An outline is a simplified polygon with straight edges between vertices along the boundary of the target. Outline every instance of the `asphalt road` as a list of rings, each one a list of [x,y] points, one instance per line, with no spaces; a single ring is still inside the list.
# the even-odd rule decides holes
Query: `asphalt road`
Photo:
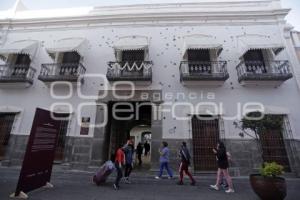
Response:
[[[170,180],[166,179],[160,180],[156,180],[151,176],[144,176],[140,174],[133,174],[132,180],[132,184],[121,183],[121,188],[117,191],[114,190],[112,186],[114,176],[113,174],[104,186],[95,186],[91,181],[92,173],[69,171],[58,171],[54,170],[51,182],[54,186],[54,188],[48,189],[42,188],[29,193],[29,199],[36,200],[120,200],[193,200],[197,199],[210,200],[258,200],[258,199],[251,189],[247,178],[234,178],[234,184],[236,193],[232,194],[227,194],[223,191],[212,191],[208,186],[216,181],[211,177],[203,177],[199,176],[196,178],[197,182],[197,186],[190,186],[187,179],[185,181],[186,185],[180,186],[176,185],[177,179]],[[0,200],[10,199],[9,196],[14,190],[16,186],[19,173],[18,169],[0,167]],[[287,200],[299,200],[300,192],[300,179],[288,179],[288,195]]]

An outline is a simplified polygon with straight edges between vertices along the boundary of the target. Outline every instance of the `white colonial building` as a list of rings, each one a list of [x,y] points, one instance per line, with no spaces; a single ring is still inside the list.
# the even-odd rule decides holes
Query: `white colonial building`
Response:
[[[29,10],[19,1],[13,9],[0,13],[0,123],[0,157],[3,165],[19,165],[22,160],[35,113],[37,107],[61,113],[66,117],[62,124],[56,152],[56,160],[71,168],[85,169],[91,166],[98,166],[112,154],[116,147],[130,138],[135,140],[135,144],[148,140],[152,146],[150,162],[152,169],[158,168],[158,149],[162,140],[167,141],[172,151],[172,161],[176,167],[176,150],[182,141],[188,141],[193,157],[194,171],[215,171],[215,158],[211,151],[218,139],[224,140],[233,157],[232,170],[236,175],[249,173],[261,164],[261,153],[255,141],[250,137],[240,137],[241,130],[233,124],[248,112],[261,110],[267,115],[279,115],[283,117],[282,130],[269,130],[260,139],[264,161],[275,161],[283,164],[288,172],[300,174],[300,117],[300,68],[291,34],[292,28],[286,23],[285,18],[290,10],[282,8],[280,0],[198,0],[191,3],[175,3],[76,8],[49,10]],[[117,118],[112,111],[116,108],[123,111],[118,117],[127,118],[123,120]]]

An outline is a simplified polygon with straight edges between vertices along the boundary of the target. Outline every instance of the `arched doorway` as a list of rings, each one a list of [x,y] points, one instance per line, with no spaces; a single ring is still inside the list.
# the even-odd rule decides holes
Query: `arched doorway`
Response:
[[[117,148],[126,144],[127,140],[132,139],[135,141],[134,145],[136,149],[138,143],[135,143],[138,141],[142,143],[143,146],[147,139],[152,139],[151,138],[151,124],[152,108],[150,103],[148,104],[144,102],[122,102],[124,103],[116,102],[109,102],[109,122],[107,126],[106,134],[107,152],[107,158],[111,157],[115,152]],[[146,161],[143,151],[143,159],[147,164],[147,168],[151,169],[150,168],[151,157],[147,157]],[[113,114],[114,110],[118,109],[121,112]],[[147,142],[150,143],[150,140]],[[151,149],[151,143],[150,146]]]
[[[151,165],[151,140],[152,136],[151,131],[151,126],[150,126],[146,124],[139,124],[131,129],[130,132],[130,138],[133,142],[134,140],[134,144],[136,151],[139,144],[142,145],[143,149],[141,158],[142,162],[142,165],[140,166],[138,165],[139,161],[138,160],[138,156],[136,156],[135,165],[140,168],[146,169],[150,169]],[[137,150],[136,153],[137,155]]]

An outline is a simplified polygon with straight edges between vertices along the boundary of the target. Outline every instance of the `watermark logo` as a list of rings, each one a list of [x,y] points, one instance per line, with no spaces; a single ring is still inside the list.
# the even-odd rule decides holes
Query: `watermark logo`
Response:
[[[105,75],[101,74],[85,74],[79,79],[95,79],[102,83],[101,90],[85,88],[83,89],[81,81],[77,82],[77,89],[69,82],[52,82],[50,89],[50,94],[53,100],[58,100],[50,105],[50,110],[54,112],[58,111],[63,112],[72,113],[76,112],[77,123],[80,124],[85,110],[96,110],[96,107],[102,111],[103,121],[95,123],[90,123],[91,127],[105,127],[109,121],[109,115],[116,120],[124,121],[135,120],[140,120],[140,114],[143,107],[148,106],[152,108],[146,112],[151,112],[151,116],[152,120],[162,120],[167,114],[176,120],[181,121],[191,120],[191,116],[195,116],[200,120],[212,120],[221,115],[224,120],[239,120],[243,118],[248,118],[251,120],[259,120],[264,117],[265,109],[264,105],[259,102],[248,102],[244,103],[236,102],[231,103],[230,107],[236,110],[235,114],[231,116],[224,114],[226,109],[223,102],[217,102],[217,93],[200,91],[198,92],[165,92],[148,89],[138,90],[133,82],[129,81],[116,81],[110,84],[107,80]],[[258,117],[248,116],[252,112],[259,112],[263,114]],[[64,94],[57,93],[56,89],[64,85]],[[53,118],[60,120],[70,120],[69,116],[64,118],[53,115]],[[108,107],[107,99],[115,101],[112,106]],[[86,90],[91,94],[86,94]]]

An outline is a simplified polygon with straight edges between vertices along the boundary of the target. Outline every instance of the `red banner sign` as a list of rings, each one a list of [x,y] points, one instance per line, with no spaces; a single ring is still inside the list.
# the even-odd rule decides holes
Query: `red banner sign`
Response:
[[[52,169],[57,138],[59,133],[60,121],[52,119],[51,112],[43,109],[37,108],[32,126],[22,167],[20,174],[15,196],[19,195],[21,191],[25,193],[41,187],[46,185],[50,180]]]

